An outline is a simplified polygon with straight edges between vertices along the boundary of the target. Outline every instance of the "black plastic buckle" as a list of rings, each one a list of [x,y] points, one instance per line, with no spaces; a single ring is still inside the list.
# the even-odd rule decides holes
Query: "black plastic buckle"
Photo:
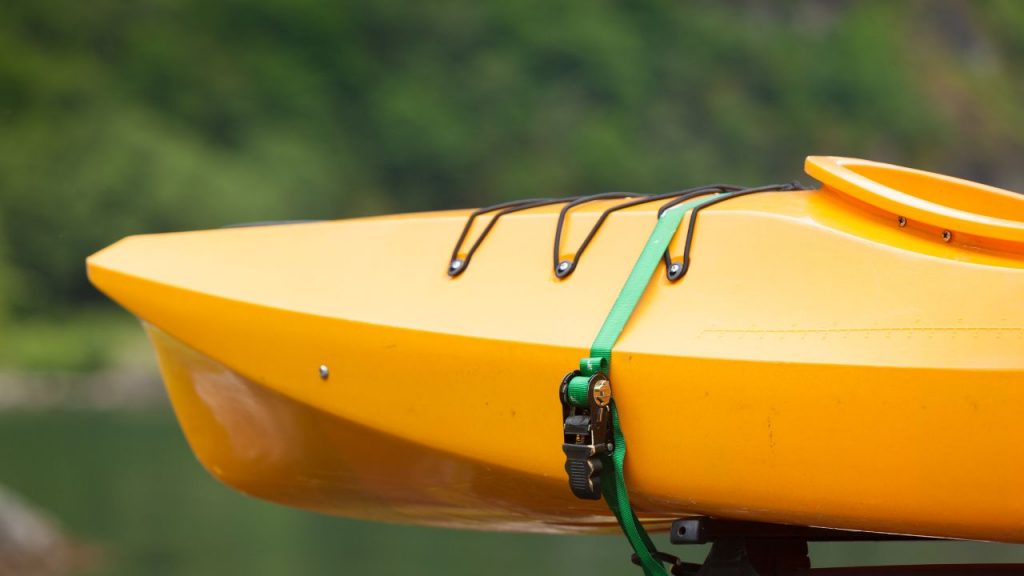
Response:
[[[603,373],[599,372],[593,375],[588,382],[587,407],[577,406],[571,402],[568,393],[569,382],[582,373],[577,370],[567,374],[561,383],[559,394],[563,409],[563,429],[564,435],[563,450],[566,456],[565,469],[569,478],[569,485],[574,495],[582,499],[596,500],[601,498],[601,473],[603,469],[601,456],[612,452],[613,448],[611,433],[611,413],[609,405],[611,397],[611,386],[608,377]]]

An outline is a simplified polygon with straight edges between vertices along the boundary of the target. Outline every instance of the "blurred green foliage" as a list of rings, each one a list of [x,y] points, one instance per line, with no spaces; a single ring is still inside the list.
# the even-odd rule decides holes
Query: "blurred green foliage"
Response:
[[[814,153],[853,155],[920,166],[1012,187],[1024,186],[1019,160],[1024,144],[1024,4],[1010,0],[975,2],[678,2],[646,0],[628,3],[588,0],[503,2],[364,0],[325,3],[308,0],[98,0],[6,2],[0,13],[0,311],[8,316],[8,339],[25,323],[60,322],[75,310],[101,299],[84,280],[83,258],[127,234],[208,227],[246,220],[338,217],[381,212],[478,205],[506,198],[619,190],[658,191],[713,181],[756,183],[799,177],[803,155]],[[70,365],[95,368],[103,358],[77,359],[71,342]]]
[[[142,331],[137,322],[128,314],[105,307],[88,307],[78,311],[63,313],[57,316],[28,316],[7,324],[0,348],[0,365],[8,369],[35,372],[88,372],[113,367],[140,372],[155,369],[155,363]]]

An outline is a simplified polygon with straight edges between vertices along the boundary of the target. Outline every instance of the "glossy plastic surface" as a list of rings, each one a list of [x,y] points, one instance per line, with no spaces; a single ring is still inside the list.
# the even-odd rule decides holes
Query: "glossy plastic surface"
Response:
[[[144,236],[126,239],[89,258],[89,276],[99,288],[151,325],[166,382],[194,452],[217,477],[247,492],[290,505],[359,517],[494,529],[573,532],[609,528],[614,522],[602,505],[574,499],[565,483],[557,387],[586,352],[654,223],[656,206],[627,210],[610,217],[570,279],[556,279],[549,260],[557,207],[527,211],[501,219],[461,277],[447,277],[448,257],[468,212],[432,213],[332,222]],[[1024,543],[1024,258],[1013,243],[983,246],[956,234],[947,242],[929,227],[901,227],[889,213],[829,186],[815,191],[758,194],[722,203],[700,214],[689,275],[673,285],[660,269],[615,348],[612,379],[629,446],[626,471],[638,515],[658,521],[693,513],[742,519]],[[567,246],[578,243],[605,204],[575,210],[565,234]],[[330,367],[327,381],[318,375],[321,363]]]

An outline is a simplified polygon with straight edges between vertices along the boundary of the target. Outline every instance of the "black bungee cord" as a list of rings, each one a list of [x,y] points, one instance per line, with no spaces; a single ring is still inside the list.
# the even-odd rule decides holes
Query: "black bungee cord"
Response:
[[[517,200],[505,202],[477,209],[468,216],[449,259],[448,276],[457,277],[466,270],[472,257],[503,215],[549,205],[564,204],[558,215],[554,236],[553,257],[554,274],[560,279],[567,278],[577,267],[583,254],[601,227],[613,212],[660,200],[670,200],[658,208],[658,219],[671,208],[697,197],[713,194],[717,196],[693,208],[690,213],[681,261],[675,262],[667,248],[663,256],[667,277],[672,283],[682,278],[688,270],[696,220],[700,211],[707,207],[733,198],[761,192],[804,190],[803,186],[795,182],[747,188],[728,184],[716,184],[659,194],[650,195],[628,192],[611,192],[572,197]],[[561,259],[561,244],[564,227],[570,211],[574,208],[593,201],[631,199],[605,209],[588,232],[576,251],[570,258]],[[496,212],[461,259],[459,253],[476,218],[492,212]]]

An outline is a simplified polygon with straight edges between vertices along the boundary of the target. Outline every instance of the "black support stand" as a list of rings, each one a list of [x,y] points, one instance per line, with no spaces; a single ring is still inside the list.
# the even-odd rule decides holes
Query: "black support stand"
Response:
[[[812,568],[807,542],[838,541],[865,541],[926,540],[930,539],[908,536],[725,520],[703,517],[691,517],[673,522],[670,539],[673,544],[713,544],[703,565],[678,563],[672,568],[675,576],[993,576],[1024,575],[1024,564],[1008,565],[950,565],[880,566],[845,568]]]

